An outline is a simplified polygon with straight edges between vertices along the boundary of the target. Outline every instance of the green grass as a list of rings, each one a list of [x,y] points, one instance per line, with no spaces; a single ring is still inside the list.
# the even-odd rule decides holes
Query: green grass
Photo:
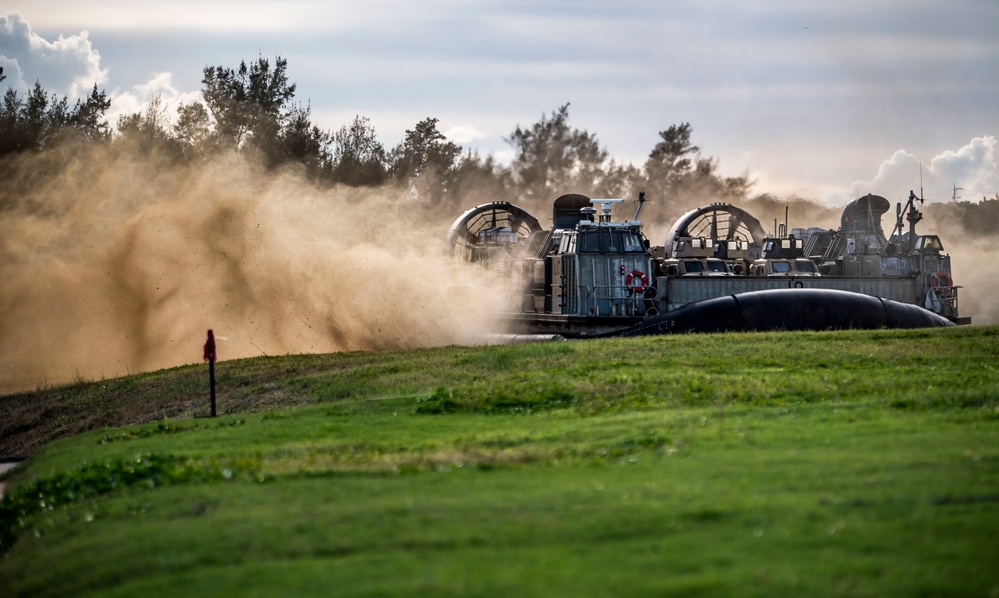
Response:
[[[208,410],[195,382],[204,368],[192,367],[0,398],[0,405],[29,423],[37,410],[64,420],[63,430],[30,428],[10,446],[45,446],[7,480],[13,486],[0,506],[5,556],[0,561],[0,595],[546,595],[884,596],[997,595],[999,579],[999,328],[970,327],[947,330],[716,335],[256,359],[219,364],[221,418],[194,417]],[[109,417],[169,411],[180,415],[129,426],[82,431],[74,421],[99,399]]]

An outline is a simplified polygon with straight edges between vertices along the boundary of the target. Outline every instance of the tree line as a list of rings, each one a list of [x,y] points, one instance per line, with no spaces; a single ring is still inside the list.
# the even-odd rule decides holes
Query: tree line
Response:
[[[96,141],[110,139],[110,130],[104,117],[111,104],[104,91],[98,91],[96,83],[90,95],[70,106],[68,98],[47,93],[37,81],[33,88],[23,97],[15,90],[8,87],[0,107],[0,157],[19,152],[44,149],[69,136],[76,136]],[[6,79],[0,66],[0,83]]]
[[[926,213],[933,214],[936,219],[944,219],[960,224],[964,231],[972,235],[994,237],[999,229],[999,193],[992,198],[983,197],[980,202],[962,201],[926,205]],[[951,245],[960,241],[955,239],[950,241]]]
[[[106,119],[111,100],[95,85],[91,94],[71,105],[67,98],[46,91],[39,82],[25,94],[8,87],[0,107],[0,161],[12,154],[44,151],[68,139],[124,146],[174,162],[204,161],[221,152],[238,152],[259,158],[267,169],[294,166],[318,184],[339,184],[357,187],[395,185],[402,192],[448,210],[471,202],[509,199],[532,209],[547,209],[554,197],[565,192],[581,192],[599,196],[635,196],[640,189],[655,199],[691,194],[722,200],[745,198],[752,184],[746,177],[723,177],[717,174],[717,160],[703,157],[691,140],[692,128],[689,123],[674,124],[661,132],[644,165],[621,164],[612,159],[595,134],[570,126],[568,102],[526,127],[517,126],[505,140],[515,152],[509,166],[448,140],[438,128],[439,119],[427,117],[408,130],[395,148],[382,145],[370,120],[360,115],[336,131],[323,130],[313,122],[310,105],[296,100],[297,86],[288,79],[287,60],[279,56],[273,61],[261,56],[253,62],[241,61],[237,67],[209,66],[203,69],[202,101],[182,105],[170,116],[161,98],[153,98],[142,111],[120,116],[112,129]]]
[[[458,208],[500,199],[512,201],[538,214],[546,213],[554,197],[570,191],[596,196],[633,198],[643,190],[652,201],[644,213],[651,218],[677,217],[676,207],[707,201],[753,202],[770,196],[749,197],[753,182],[746,176],[728,178],[717,173],[718,159],[703,156],[692,140],[693,130],[687,121],[658,131],[658,139],[642,165],[618,163],[593,133],[571,126],[568,102],[528,126],[517,126],[505,139],[515,154],[508,166],[452,142],[438,129],[439,119],[429,117],[413,125],[394,148],[385,148],[368,118],[359,115],[335,131],[323,130],[313,122],[310,105],[296,100],[297,86],[288,79],[288,61],[278,55],[273,62],[262,56],[251,62],[241,61],[237,67],[208,66],[203,69],[202,101],[179,106],[175,115],[169,115],[161,97],[153,98],[142,111],[120,116],[112,129],[106,119],[111,100],[95,85],[89,96],[73,103],[47,91],[38,83],[24,95],[9,87],[0,106],[0,163],[12,154],[43,152],[67,140],[124,147],[136,152],[179,163],[196,163],[228,151],[258,158],[266,169],[295,168],[317,184],[362,187],[394,186],[401,195],[420,199],[419,205],[451,214]],[[961,218],[974,222],[996,221],[994,202],[961,206]]]

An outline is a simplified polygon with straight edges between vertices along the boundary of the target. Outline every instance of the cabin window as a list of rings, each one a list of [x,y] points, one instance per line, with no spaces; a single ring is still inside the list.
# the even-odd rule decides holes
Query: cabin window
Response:
[[[707,266],[709,271],[716,272],[728,272],[724,263],[725,262],[712,260],[707,262]]]
[[[800,272],[813,273],[815,272],[815,268],[813,263],[808,260],[797,260],[795,263],[795,269]]]
[[[690,273],[698,273],[703,271],[704,269],[703,263],[697,260],[687,260],[683,262],[684,264],[684,268],[685,272]]]
[[[646,249],[641,235],[634,231],[624,231],[607,228],[598,228],[594,230],[581,231],[578,236],[578,253],[645,253]]]
[[[641,235],[633,231],[621,231],[622,241],[622,245],[626,253],[645,253],[646,251],[644,240]]]
[[[937,251],[942,251],[943,247],[939,238],[935,235],[928,235],[920,238],[921,249]]]
[[[771,263],[772,271],[776,273],[786,273],[791,271],[791,266],[790,262],[786,261],[774,261]]]
[[[607,252],[607,248],[610,244],[604,235],[600,234],[601,230],[594,230],[584,231],[579,233],[578,247],[579,253],[596,253]],[[601,250],[603,245],[603,251]]]

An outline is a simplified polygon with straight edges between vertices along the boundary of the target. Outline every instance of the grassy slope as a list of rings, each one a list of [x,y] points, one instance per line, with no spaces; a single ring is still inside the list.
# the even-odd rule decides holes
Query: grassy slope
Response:
[[[34,451],[39,445],[89,426],[172,419],[128,428],[92,431],[46,445],[12,480],[25,524],[13,526],[13,547],[0,563],[0,594],[158,593],[229,594],[430,593],[627,594],[964,595],[999,591],[997,535],[999,528],[999,328],[979,327],[946,330],[689,336],[611,341],[257,359],[219,364],[221,419],[192,419],[205,411],[203,368],[194,367],[2,398],[5,450]],[[37,428],[38,412],[61,423]]]

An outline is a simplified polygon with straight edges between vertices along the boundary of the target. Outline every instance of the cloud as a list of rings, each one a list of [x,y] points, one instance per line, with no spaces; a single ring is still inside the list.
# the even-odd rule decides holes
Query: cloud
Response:
[[[995,136],[986,136],[973,139],[969,144],[956,151],[948,150],[932,159],[930,170],[944,180],[951,179],[966,190],[978,194],[990,194],[999,190],[999,166],[997,162],[996,149],[997,141]]]
[[[932,158],[927,165],[916,156],[902,149],[898,150],[889,158],[882,162],[875,177],[870,181],[856,181],[852,188],[852,196],[858,196],[868,193],[876,193],[894,200],[894,195],[907,196],[909,190],[924,189],[924,196],[927,201],[948,201],[954,197],[955,189],[959,197],[974,201],[984,197],[992,197],[999,189],[999,162],[997,158],[997,140],[995,136],[988,135],[974,138],[966,145],[956,150],[946,150]]]
[[[152,74],[148,81],[134,86],[130,89],[125,91],[116,90],[110,94],[112,103],[108,116],[108,121],[115,124],[120,116],[136,113],[143,112],[149,109],[151,103],[158,102],[158,108],[169,121],[175,121],[177,114],[177,109],[182,105],[202,101],[201,91],[193,92],[182,92],[173,85],[173,75],[168,72]]]
[[[477,139],[483,138],[483,134],[470,124],[451,126],[444,132],[444,136],[455,143],[462,145],[467,144]]]
[[[77,99],[87,95],[95,84],[100,85],[108,79],[108,70],[101,67],[101,57],[90,41],[87,31],[68,36],[61,36],[52,43],[33,32],[30,24],[17,12],[9,12],[0,16],[0,63],[3,67],[9,86],[24,91],[37,80],[47,91]]]
[[[277,10],[271,0],[212,0],[208,1],[172,0],[104,0],[93,2],[58,0],[32,0],[30,10],[39,27],[54,29],[74,27],[76,23],[88,22],[95,31],[159,32],[166,31],[229,33],[267,33],[293,32],[297,34],[319,31],[328,32],[343,31],[359,27],[395,26],[400,29],[416,28],[427,19],[438,13],[450,14],[468,5],[467,0],[427,0],[418,3],[381,0],[362,2],[319,2],[315,0],[285,0]]]
[[[93,46],[86,31],[68,37],[60,35],[56,41],[49,42],[34,32],[31,25],[20,13],[12,12],[0,16],[0,63],[7,78],[4,83],[24,93],[38,81],[46,91],[75,100],[89,94],[94,84],[99,86],[108,81],[108,69],[101,67],[101,56]],[[167,72],[151,73],[147,80],[124,90],[115,89],[109,93],[112,104],[107,116],[108,123],[116,123],[120,116],[145,111],[155,99],[159,101],[158,108],[169,119],[175,119],[178,106],[202,100],[200,91],[183,92],[174,85],[172,73]]]

